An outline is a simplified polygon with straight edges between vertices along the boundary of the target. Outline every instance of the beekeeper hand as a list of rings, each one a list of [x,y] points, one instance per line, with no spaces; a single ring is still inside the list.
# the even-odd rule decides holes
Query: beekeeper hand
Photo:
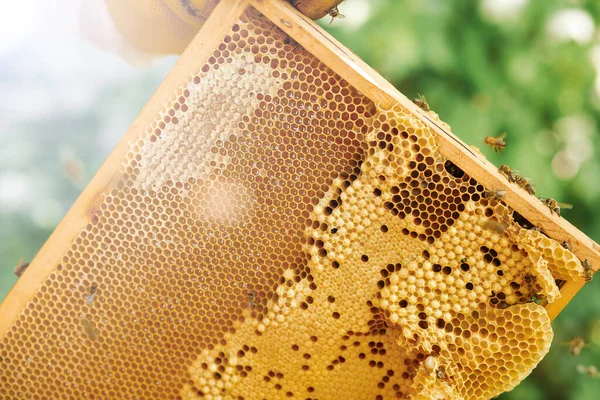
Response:
[[[100,47],[118,54],[131,64],[139,66],[146,65],[156,58],[168,54],[180,54],[193,38],[217,4],[219,0],[85,0],[82,5],[81,26],[84,36]]]

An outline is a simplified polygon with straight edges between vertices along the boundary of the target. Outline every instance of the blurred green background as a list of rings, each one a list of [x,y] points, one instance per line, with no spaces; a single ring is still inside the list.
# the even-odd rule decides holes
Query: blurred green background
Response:
[[[329,17],[320,23],[410,98],[425,94],[430,105],[464,142],[478,146],[494,164],[508,164],[535,183],[539,194],[575,205],[573,210],[563,210],[563,216],[600,243],[600,130],[600,1],[519,0],[348,0],[339,7],[346,17],[329,24]],[[63,5],[27,5],[28,1],[7,5],[0,20],[0,301],[17,280],[12,271],[20,259],[32,259],[175,62],[174,56],[162,59],[144,69],[134,69],[114,55],[98,50],[81,38],[72,8],[77,0],[62,0]],[[526,380],[512,392],[502,395],[500,399],[600,399],[600,379],[577,374],[576,365],[600,365],[600,278],[585,286],[554,323],[555,339],[550,353]],[[507,150],[497,155],[483,144],[484,136],[507,132]],[[563,342],[580,335],[590,343],[577,358],[572,357]]]

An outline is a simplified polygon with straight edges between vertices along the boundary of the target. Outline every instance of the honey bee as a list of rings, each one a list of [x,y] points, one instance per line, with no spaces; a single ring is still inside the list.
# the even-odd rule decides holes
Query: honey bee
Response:
[[[441,379],[440,380],[444,379],[446,375],[445,370],[443,366],[440,366],[436,371],[436,375],[437,379]]]
[[[535,195],[535,188],[533,184],[529,181],[529,179],[523,177],[517,174],[514,174],[513,178],[513,182],[523,189],[528,193],[531,195]]]
[[[481,224],[481,227],[485,229],[501,235],[502,233],[503,235],[505,231],[507,227],[508,226],[504,223],[490,220],[487,220]]]
[[[14,269],[14,273],[17,277],[21,277],[30,264],[29,262],[24,262],[24,259],[20,259],[16,267]]]
[[[575,338],[568,342],[562,343],[568,345],[569,345],[570,351],[570,353],[574,356],[578,356],[586,344],[583,338],[579,337],[575,337]]]
[[[92,284],[90,288],[89,294],[90,295],[86,296],[86,299],[88,306],[92,306],[95,297],[96,289],[97,291],[97,286],[96,284]]]
[[[506,165],[502,164],[498,169],[499,173],[505,176],[509,182],[514,182],[515,173],[511,168]]]
[[[527,301],[530,303],[534,303],[540,305],[546,301],[546,297],[545,296],[538,293],[534,294],[536,295],[531,296],[529,300]]]
[[[416,348],[419,345],[420,341],[420,337],[417,333],[413,334],[413,344]]]
[[[582,263],[582,264],[584,271],[584,278],[586,282],[590,282],[592,280],[593,276],[593,272],[591,262],[587,259],[585,259]]]
[[[518,185],[528,193],[531,195],[535,195],[536,191],[534,185],[526,178],[524,178],[520,176],[518,176],[516,180],[517,185]]]
[[[337,6],[334,6],[334,7],[327,12],[327,13],[331,18],[329,25],[331,25],[334,20],[334,19],[338,18],[343,19],[341,18],[345,18],[345,15],[341,14]]]
[[[534,285],[536,281],[536,277],[534,275],[527,273],[523,275],[523,280],[526,285],[527,289],[527,293],[530,293],[534,291]]]
[[[568,250],[568,251],[572,251],[572,247],[570,241],[563,241],[562,243],[562,247]]]
[[[80,185],[84,182],[85,176],[85,170],[83,162],[77,157],[72,149],[66,148],[61,150],[59,154],[64,175],[75,185]]]
[[[586,366],[579,364],[576,367],[577,371],[582,374],[585,374],[591,377],[598,377],[599,373],[597,367],[593,366]]]
[[[248,305],[250,309],[254,309],[256,306],[256,301],[255,303],[256,296],[256,292],[254,291],[250,291],[248,294]]]
[[[500,201],[504,198],[506,194],[506,190],[497,190],[493,189],[495,190],[488,190],[484,191],[483,196],[486,198],[492,199],[493,200]]]
[[[502,133],[501,135],[494,137],[488,136],[484,138],[484,143],[494,150],[497,153],[505,149],[507,143],[503,140],[506,138],[506,133]]]
[[[573,206],[570,204],[557,202],[555,199],[551,198],[540,198],[540,199],[544,205],[545,205],[550,209],[551,213],[556,213],[559,217],[561,208],[567,209],[571,209]]]
[[[515,183],[520,187],[530,194],[535,196],[535,186],[531,183],[529,179],[523,177],[509,167],[505,165],[500,165],[498,171],[507,178],[508,182]]]
[[[430,110],[429,104],[428,104],[426,99],[424,95],[419,94],[419,96],[411,101],[416,105],[424,111],[429,112]]]
[[[85,318],[81,320],[81,324],[85,332],[89,339],[94,340],[97,338],[100,333],[99,329],[97,328],[93,322]]]

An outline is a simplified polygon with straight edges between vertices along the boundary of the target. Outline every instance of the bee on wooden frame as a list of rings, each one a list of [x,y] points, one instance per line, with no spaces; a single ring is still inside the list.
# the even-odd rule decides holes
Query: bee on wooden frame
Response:
[[[545,205],[550,209],[551,213],[555,213],[560,216],[560,212],[561,208],[566,209],[571,209],[573,206],[570,204],[557,202],[555,199],[551,198],[540,198],[540,199],[544,205]]]
[[[418,97],[412,100],[415,105],[416,105],[424,111],[429,112],[430,110],[429,104],[428,103],[424,95],[419,94]]]
[[[532,195],[535,195],[535,188],[533,184],[531,183],[529,179],[525,178],[518,174],[513,172],[512,178],[512,182],[516,183],[516,184],[527,192]]]
[[[338,18],[342,19],[345,18],[345,15],[341,14],[337,6],[334,6],[334,7],[327,12],[327,13],[331,18],[331,20],[329,24],[330,25],[333,23],[334,19]]]
[[[499,173],[505,176],[509,182],[515,182],[514,177],[515,179],[515,173],[511,168],[506,165],[502,164],[498,169]]]
[[[519,175],[515,175],[514,180],[515,183],[524,190],[531,195],[535,195],[535,189],[534,185],[530,182],[530,180]]]
[[[484,143],[494,150],[497,153],[505,149],[506,145],[506,143],[504,139],[506,138],[506,133],[502,133],[502,134],[495,137],[488,136],[484,138]]]
[[[593,272],[591,262],[587,259],[585,259],[582,263],[582,264],[584,271],[584,278],[586,282],[588,282],[592,280],[593,276]]]

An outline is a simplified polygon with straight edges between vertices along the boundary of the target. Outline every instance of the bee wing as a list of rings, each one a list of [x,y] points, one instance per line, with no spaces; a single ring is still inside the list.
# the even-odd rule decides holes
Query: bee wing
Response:
[[[573,207],[573,205],[568,203],[563,203],[557,202],[558,206],[563,209],[572,209]]]
[[[501,140],[506,138],[507,137],[507,133],[505,132],[501,134],[497,136],[496,135],[496,139],[500,139]]]

